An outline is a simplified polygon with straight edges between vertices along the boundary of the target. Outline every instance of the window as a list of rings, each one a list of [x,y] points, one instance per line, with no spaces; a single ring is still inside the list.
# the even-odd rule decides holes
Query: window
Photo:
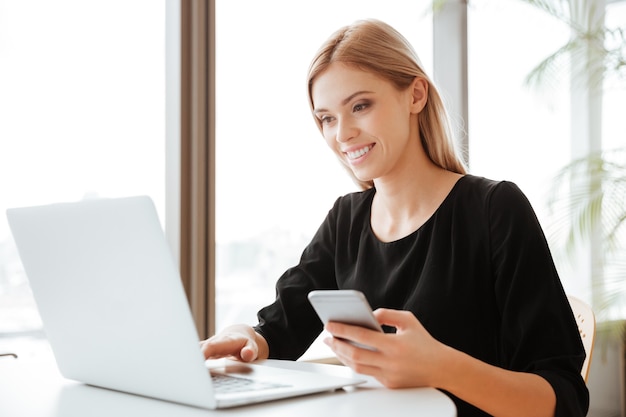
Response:
[[[338,28],[361,18],[376,17],[395,26],[413,43],[427,71],[432,74],[432,25],[427,2],[404,1],[388,2],[354,0],[342,1],[322,0],[303,7],[301,3],[287,0],[253,1],[217,0],[216,5],[216,305],[217,330],[231,323],[256,323],[256,311],[273,300],[275,282],[287,268],[296,264],[302,251],[321,223],[337,197],[357,189],[324,142],[310,114],[305,84],[308,65],[318,47]]]
[[[61,0],[52,2],[41,0],[27,2],[0,0],[0,141],[0,294],[0,337],[40,331],[41,325],[4,213],[7,207],[35,205],[97,197],[117,197],[144,194],[152,197],[163,220],[165,203],[165,43],[165,9],[163,1],[143,0],[100,2]]]

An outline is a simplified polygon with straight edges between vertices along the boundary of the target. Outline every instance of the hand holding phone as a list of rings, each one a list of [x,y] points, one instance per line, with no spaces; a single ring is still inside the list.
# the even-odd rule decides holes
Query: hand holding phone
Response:
[[[308,293],[308,298],[313,307],[323,323],[325,324],[332,321],[355,325],[382,332],[382,328],[374,316],[371,308],[365,296],[360,291],[352,290],[315,290]],[[348,340],[349,343],[362,348],[373,350],[373,348]]]

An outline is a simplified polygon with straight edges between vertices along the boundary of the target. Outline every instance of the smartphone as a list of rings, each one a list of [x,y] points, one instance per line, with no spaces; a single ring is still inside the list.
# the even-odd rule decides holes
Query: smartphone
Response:
[[[374,316],[371,308],[364,294],[356,290],[313,290],[308,295],[308,299],[323,323],[325,324],[332,321],[361,326],[370,329],[383,332],[382,328]],[[348,340],[351,343],[362,348],[373,350],[373,348]]]

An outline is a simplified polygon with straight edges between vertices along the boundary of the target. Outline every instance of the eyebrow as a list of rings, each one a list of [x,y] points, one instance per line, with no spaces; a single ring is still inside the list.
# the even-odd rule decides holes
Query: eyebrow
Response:
[[[344,106],[357,96],[364,94],[369,94],[374,92],[372,91],[366,90],[362,90],[354,93],[350,95],[341,101],[341,105]],[[315,113],[325,112],[329,110],[322,108],[317,108],[312,111]]]

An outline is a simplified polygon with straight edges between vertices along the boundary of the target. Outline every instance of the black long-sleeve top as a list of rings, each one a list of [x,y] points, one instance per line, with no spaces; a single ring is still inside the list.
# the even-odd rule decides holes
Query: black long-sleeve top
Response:
[[[557,399],[556,416],[586,416],[589,400],[588,391],[580,373],[585,354],[573,315],[554,265],[544,234],[528,200],[515,184],[466,175],[460,179],[430,219],[412,234],[393,242],[382,242],[374,234],[370,225],[370,211],[375,189],[348,194],[338,199],[301,257],[299,264],[285,272],[276,283],[276,301],[258,312],[259,323],[255,328],[268,341],[271,358],[298,359],[322,331],[322,324],[306,299],[308,292],[314,289],[357,289],[363,292],[374,309],[381,307],[411,311],[435,339],[487,363],[511,370],[535,373],[546,379],[554,389]],[[450,394],[455,403],[460,417],[488,415]]]

